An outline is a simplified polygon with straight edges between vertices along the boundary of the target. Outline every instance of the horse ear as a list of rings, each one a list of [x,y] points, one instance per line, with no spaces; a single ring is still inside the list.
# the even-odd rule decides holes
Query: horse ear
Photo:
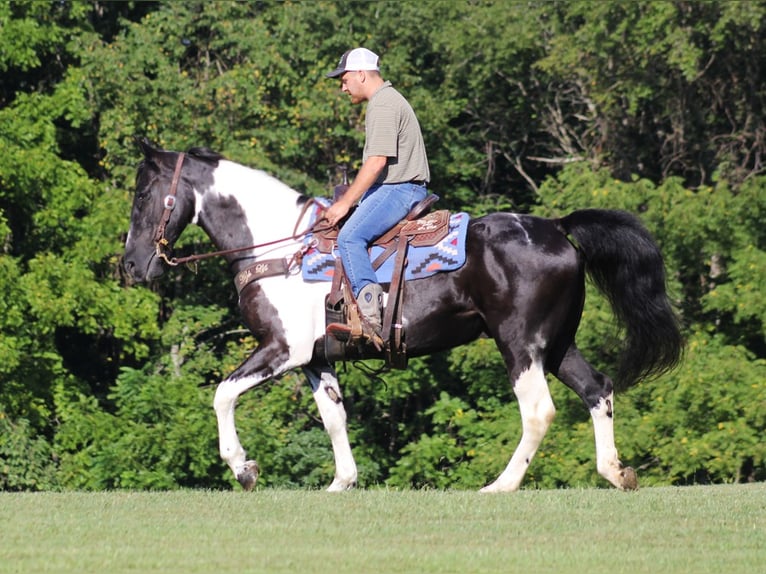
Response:
[[[134,139],[136,143],[139,147],[143,153],[146,159],[152,159],[156,154],[159,150],[153,146],[148,138],[144,137],[135,136]]]

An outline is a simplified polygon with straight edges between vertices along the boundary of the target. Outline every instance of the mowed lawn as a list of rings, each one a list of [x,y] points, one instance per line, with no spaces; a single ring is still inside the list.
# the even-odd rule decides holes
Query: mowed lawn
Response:
[[[472,492],[362,490],[341,494],[305,491],[212,492],[208,491],[0,494],[0,572],[44,573],[248,573],[462,573],[502,572],[545,573],[766,573],[766,484],[644,489],[629,494],[607,489],[528,490],[506,495],[482,495]]]

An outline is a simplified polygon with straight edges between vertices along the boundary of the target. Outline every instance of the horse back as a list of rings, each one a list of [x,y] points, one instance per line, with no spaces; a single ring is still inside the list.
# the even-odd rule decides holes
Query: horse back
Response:
[[[523,342],[536,341],[549,348],[569,346],[579,323],[584,297],[584,265],[578,252],[555,222],[534,216],[508,213],[496,213],[471,220],[467,231],[466,262],[459,270],[409,282],[405,294],[405,316],[408,352],[412,356],[421,355],[463,344],[481,336],[487,336]]]

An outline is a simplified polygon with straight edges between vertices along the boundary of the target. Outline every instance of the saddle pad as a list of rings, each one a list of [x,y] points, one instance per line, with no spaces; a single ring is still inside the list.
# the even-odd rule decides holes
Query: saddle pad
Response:
[[[405,270],[405,280],[425,278],[440,272],[451,271],[459,268],[465,263],[465,241],[469,217],[467,213],[461,212],[450,215],[449,231],[443,240],[432,246],[418,247],[409,246],[407,253],[407,262]],[[304,255],[302,263],[302,277],[308,281],[332,281],[335,267],[335,256],[323,253],[312,247]],[[396,253],[394,252],[376,272],[379,283],[390,283],[392,276]],[[381,246],[374,246],[370,251],[371,262],[375,260],[384,250]],[[309,244],[312,236],[307,236],[304,241]]]

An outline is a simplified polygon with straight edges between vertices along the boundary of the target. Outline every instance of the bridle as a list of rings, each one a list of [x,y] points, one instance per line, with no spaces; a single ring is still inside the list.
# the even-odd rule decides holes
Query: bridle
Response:
[[[154,236],[155,247],[157,256],[162,259],[170,266],[177,266],[181,264],[190,264],[200,260],[269,246],[289,241],[294,241],[312,233],[324,231],[334,227],[329,225],[319,225],[321,218],[305,231],[298,232],[297,228],[310,206],[315,205],[321,210],[326,209],[313,198],[305,202],[296,222],[291,236],[259,244],[201,254],[196,254],[179,258],[168,256],[165,250],[169,246],[169,242],[165,236],[165,231],[177,202],[177,190],[181,175],[181,171],[186,154],[183,152],[179,152],[168,194],[163,199],[164,209]],[[315,245],[309,244],[304,246],[283,265],[288,269],[295,263],[299,263],[305,253]],[[273,262],[270,260],[259,263],[262,265]]]
[[[185,157],[185,153],[179,153],[169,191],[163,200],[164,210],[161,216],[154,238],[157,256],[161,258],[169,265],[178,265],[173,260],[166,255],[165,248],[170,244],[165,236],[165,230],[176,204],[176,194],[182,167]]]

